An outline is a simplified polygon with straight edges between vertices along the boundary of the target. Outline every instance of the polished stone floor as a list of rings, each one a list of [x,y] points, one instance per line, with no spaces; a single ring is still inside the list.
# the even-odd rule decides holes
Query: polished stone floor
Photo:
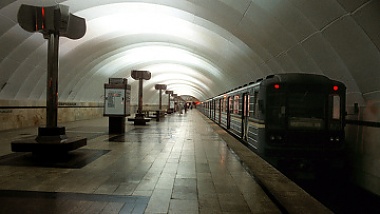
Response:
[[[214,130],[198,111],[192,110],[185,114],[173,114],[158,122],[152,120],[145,126],[134,126],[132,122],[126,125],[126,133],[122,135],[108,135],[108,118],[104,118],[61,124],[66,127],[67,135],[88,137],[87,146],[70,153],[69,157],[50,157],[48,161],[27,153],[11,153],[10,141],[36,136],[37,128],[22,129],[0,132],[0,213],[281,213],[279,209],[243,165],[237,156],[228,148],[226,143]]]

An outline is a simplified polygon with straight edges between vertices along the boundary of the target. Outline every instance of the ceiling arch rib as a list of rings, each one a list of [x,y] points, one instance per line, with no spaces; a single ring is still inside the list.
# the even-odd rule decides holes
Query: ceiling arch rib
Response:
[[[2,41],[7,42],[5,37],[0,38],[0,46],[5,48],[1,51],[8,51],[7,55],[1,60],[0,67],[1,72],[0,79],[0,84],[5,86],[0,93],[0,97],[3,97],[7,99],[16,99],[20,97],[23,99],[27,98],[30,92],[30,88],[34,87],[36,81],[30,82],[36,77],[41,77],[46,71],[46,53],[41,52],[41,46],[44,46],[46,51],[46,46],[38,40],[37,36],[28,33],[15,26],[9,33],[7,37],[11,37],[15,34],[22,37],[25,40],[15,39],[17,45],[12,45],[12,42],[8,42],[7,46],[12,46],[11,50],[2,45]],[[44,58],[43,65],[41,63]],[[24,78],[20,78],[21,75]]]
[[[181,26],[190,25],[187,29],[193,29],[192,32],[186,33],[182,35],[157,35],[168,40],[168,38],[175,38],[174,44],[169,40],[168,44],[177,47],[181,45],[181,47],[191,51],[188,55],[192,57],[200,55],[205,55],[204,58],[211,62],[206,62],[207,66],[200,66],[200,64],[205,64],[202,60],[198,60],[193,66],[203,67],[203,70],[210,72],[210,71],[215,70],[216,66],[211,66],[207,64],[212,64],[212,62],[218,62],[217,73],[222,73],[223,69],[229,69],[229,66],[219,67],[224,64],[219,62],[227,62],[229,57],[244,56],[244,55],[249,56],[245,53],[239,52],[240,48],[230,42],[223,37],[200,26],[194,26],[194,24],[183,20],[169,21],[170,28],[173,28],[172,24],[175,22],[179,23]],[[119,48],[115,50],[111,50],[108,46],[104,46],[104,52],[101,48],[97,47],[97,51],[99,54],[100,58],[96,58],[91,55],[88,58],[93,61],[94,60],[99,61],[99,63],[109,65],[108,61],[112,60],[111,58],[122,55],[119,53],[124,48]],[[98,37],[93,35],[85,36],[84,41],[92,42],[92,40],[96,40],[101,43],[103,35],[110,39],[109,34],[112,33],[118,35],[119,32],[116,33],[111,31],[107,34],[107,32],[97,32]],[[66,87],[62,94],[64,99],[83,99],[73,91],[78,91],[82,89],[70,89],[70,87]],[[82,77],[83,80],[88,80],[92,77],[100,75],[99,71],[90,72],[86,69],[81,69],[78,65],[76,69],[63,69],[66,70],[71,70],[74,75],[80,76],[77,71],[81,72],[92,73],[91,76]],[[130,36],[136,36],[136,33],[141,33],[139,30],[145,31],[145,29],[140,27],[133,30],[127,29],[132,35],[123,34],[124,42],[113,43],[122,46],[127,43]],[[117,65],[115,71],[124,71],[134,67],[136,68],[136,64],[142,64],[141,63],[134,63],[130,63],[126,66]],[[90,20],[88,25],[97,26],[99,22],[102,23],[109,23],[109,16],[105,20],[101,20],[101,18]],[[92,62],[89,63],[93,66],[91,69],[92,71],[95,67],[98,69],[104,69],[105,67]],[[82,56],[86,56],[88,54],[83,53],[80,46],[74,49]],[[90,84],[83,84],[83,82],[76,81],[75,85],[81,87],[86,87]],[[62,77],[68,81],[72,81],[76,79],[66,73],[66,77]],[[66,43],[62,46],[67,50],[72,50],[70,43]],[[224,80],[233,78],[223,77],[219,82],[217,77],[215,82],[218,83],[223,84]],[[189,64],[187,59],[175,62],[178,63]],[[140,39],[148,37],[150,36],[144,31],[144,36],[139,37]],[[236,50],[233,54],[233,56],[228,56],[228,53],[232,50]],[[68,51],[63,51],[64,55],[75,54]],[[147,57],[143,55],[142,59],[145,60],[145,65],[150,63],[146,62]],[[145,28],[149,28],[152,22],[148,22]],[[104,58],[105,55],[111,55],[112,52],[112,57]],[[70,63],[65,65],[77,65],[77,63]],[[249,73],[244,70],[241,75]],[[136,45],[139,41],[135,41],[132,44]],[[100,82],[104,82],[105,75]],[[69,86],[70,82],[63,85]],[[86,91],[94,91],[88,88]],[[71,57],[69,57],[70,61],[73,62]],[[114,14],[112,16],[120,17]],[[214,79],[214,76],[208,77]],[[157,58],[161,54],[157,54]],[[106,68],[110,70],[110,66]],[[197,36],[194,36],[196,31]],[[168,32],[161,32],[165,34]],[[157,60],[151,59],[156,62]],[[91,82],[97,82],[92,80]],[[67,96],[70,94],[71,97]]]
[[[154,90],[154,84],[166,84],[169,90],[173,90],[175,93],[184,94],[185,92],[182,87],[178,87],[176,86],[185,85],[191,87],[187,93],[195,97],[197,93],[198,99],[207,99],[213,93],[210,87],[208,87],[212,85],[212,81],[208,78],[199,72],[191,68],[182,65],[165,63],[166,64],[156,64],[141,68],[144,70],[154,70],[154,73],[152,73],[152,77],[146,84],[147,90]],[[148,102],[151,97],[147,97]],[[155,98],[157,96],[152,96]],[[151,100],[154,101],[155,99]]]
[[[166,6],[164,1],[155,1],[151,3],[141,3],[125,1],[109,1],[102,6],[97,3],[92,5],[80,4],[76,1],[59,1],[70,7],[71,12],[75,12],[79,16],[86,18],[88,26],[87,36],[79,40],[69,40],[64,38],[60,39],[60,99],[73,100],[84,100],[89,101],[93,99],[98,100],[99,95],[94,94],[94,87],[98,87],[97,83],[103,83],[108,76],[103,75],[96,69],[101,69],[110,62],[115,62],[115,56],[122,56],[118,53],[126,52],[121,48],[130,45],[138,46],[149,40],[154,41],[153,37],[157,38],[161,43],[166,43],[162,47],[168,46],[187,51],[189,57],[198,58],[197,62],[190,63],[186,59],[182,60],[152,59],[150,63],[142,58],[129,64],[121,63],[115,67],[115,71],[111,75],[118,75],[128,70],[158,63],[165,61],[177,64],[183,64],[214,80],[210,85],[211,91],[220,91],[219,87],[235,87],[241,77],[251,77],[250,70],[252,66],[251,59],[252,51],[241,41],[226,30],[215,24],[192,13],[194,8],[199,8],[196,4],[188,2],[186,8],[183,3]],[[44,90],[45,84],[40,84],[28,87],[20,87],[16,99],[30,98],[43,99],[45,94]],[[36,64],[42,66],[32,70],[39,74],[32,77],[44,78],[44,73],[41,69],[46,65],[46,59],[43,57],[36,60]],[[107,48],[100,45],[118,38],[126,38],[126,41],[119,41]],[[53,4],[57,1],[36,1],[37,5]],[[208,75],[214,70],[222,75],[218,79]],[[31,66],[23,66],[21,62],[18,69],[23,72]],[[23,1],[13,3],[12,8],[17,8]],[[41,50],[47,44],[43,41],[37,49]],[[31,58],[34,52],[26,51],[27,58]],[[129,43],[128,39],[139,36],[140,38]],[[241,66],[237,69],[232,65],[237,62]],[[233,69],[234,73],[224,72]],[[207,92],[203,91],[202,96],[206,96]],[[122,19],[122,26],[117,24]],[[14,19],[13,15],[9,15],[10,19]],[[148,45],[155,45],[153,42]],[[224,83],[228,79],[228,84]]]
[[[156,69],[154,66],[148,66],[152,64],[161,64],[166,61],[166,65],[181,64],[182,68],[177,66],[177,69],[182,69],[187,71],[191,70],[198,75],[193,75],[197,77],[206,77],[201,81],[207,81],[208,85],[212,85],[211,79],[215,81],[222,82],[223,80],[221,73],[215,67],[204,60],[200,59],[196,56],[183,50],[171,47],[166,47],[156,46],[156,49],[152,46],[143,46],[141,47],[135,47],[112,57],[106,60],[102,60],[102,65],[98,64],[94,69],[92,76],[82,77],[83,82],[78,82],[75,87],[81,87],[87,84],[94,84],[97,79],[101,81],[100,84],[101,84],[108,80],[108,77],[130,77],[130,71],[134,69],[148,69],[152,74],[152,79],[162,71],[165,71],[165,68]],[[182,72],[182,74],[188,76],[188,81],[193,81],[193,79],[188,72]],[[86,94],[86,89],[78,89],[78,91],[82,91]],[[139,61],[142,56],[145,61]],[[89,91],[94,91],[94,89],[88,88]],[[148,48],[150,54],[146,54]],[[181,72],[180,70],[171,72]],[[98,93],[102,94],[101,89]],[[210,92],[204,91],[205,94]],[[166,70],[170,70],[169,66]],[[104,78],[96,78],[101,76]]]
[[[210,97],[204,97],[204,89],[200,87],[200,86],[188,81],[184,80],[168,80],[163,83],[167,85],[167,90],[175,91],[174,92],[175,94],[182,95],[188,95],[190,94],[198,99],[203,100],[208,98]],[[154,81],[146,81],[144,84],[146,88],[144,91],[144,100],[145,100],[149,103],[157,103],[159,99],[158,98],[158,93],[156,89],[155,91],[155,85]],[[137,100],[138,93],[137,90],[133,91],[131,95],[132,99]],[[136,89],[138,84],[139,83],[136,82],[132,83],[132,87],[136,87]]]

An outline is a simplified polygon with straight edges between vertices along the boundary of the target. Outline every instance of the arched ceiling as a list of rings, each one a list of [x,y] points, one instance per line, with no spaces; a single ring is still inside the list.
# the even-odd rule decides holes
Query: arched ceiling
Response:
[[[179,95],[189,95],[202,100],[270,74],[295,72],[321,74],[345,82],[348,88],[349,101],[362,103],[367,100],[378,100],[380,96],[380,0],[320,0],[316,1],[304,0],[17,0],[1,0],[0,8],[0,100],[45,100],[46,76],[47,43],[39,33],[30,33],[23,30],[17,23],[18,7],[23,4],[50,6],[59,3],[70,7],[70,12],[86,19],[87,31],[84,37],[78,40],[60,39],[59,80],[59,101],[103,101],[104,85],[110,77],[126,77],[132,85],[132,102],[136,102],[137,84],[130,76],[131,70],[149,70],[153,77],[144,83],[144,103],[158,103],[158,93],[154,88],[155,84],[168,84],[168,90],[172,90]]]

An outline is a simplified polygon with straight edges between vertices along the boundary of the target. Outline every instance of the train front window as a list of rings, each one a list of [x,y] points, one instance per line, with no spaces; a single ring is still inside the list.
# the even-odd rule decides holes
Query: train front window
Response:
[[[319,130],[324,128],[325,108],[325,97],[323,94],[313,93],[307,91],[303,93],[291,93],[288,95],[287,108],[288,124],[290,129],[310,129]]]
[[[275,129],[282,129],[285,127],[286,121],[286,97],[284,93],[275,93],[273,94],[268,94],[267,105],[266,117],[268,128]]]
[[[290,92],[286,93],[276,93],[268,95],[267,113],[268,127],[275,129],[282,129],[286,127],[290,129],[308,129],[319,130],[324,128],[325,108],[325,102],[326,100],[325,95],[306,91],[301,93]]]
[[[334,119],[339,120],[341,116],[340,115],[340,97],[337,95],[333,95],[331,99],[332,99],[332,119]]]
[[[288,117],[292,117],[313,118],[324,118],[324,114],[325,98],[323,94],[310,93],[306,92],[304,93],[292,93],[288,95],[288,110],[287,108]]]

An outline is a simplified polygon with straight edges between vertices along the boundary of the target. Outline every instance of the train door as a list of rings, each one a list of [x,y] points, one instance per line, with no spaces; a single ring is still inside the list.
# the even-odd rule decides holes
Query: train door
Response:
[[[228,101],[227,96],[224,96],[221,100],[221,124],[223,128],[227,128],[227,112],[228,112],[227,108],[228,104],[227,103]]]
[[[249,124],[248,126],[249,116],[249,95],[248,93],[244,93],[242,99],[242,139],[245,141],[249,140],[248,139],[248,132]]]
[[[233,96],[229,96],[231,97],[228,97],[227,104],[227,129],[230,129],[231,123],[231,113],[233,110]]]
[[[213,115],[212,118],[213,116],[213,121],[217,120],[216,119],[216,100],[213,99],[212,101],[213,103]]]
[[[218,110],[217,114],[218,112],[218,124],[221,124],[221,119],[222,113],[221,115],[222,111],[222,99],[219,99],[218,102],[218,106],[219,106]]]
[[[214,108],[213,110],[214,106],[213,108],[213,102],[215,101],[211,100],[210,101],[210,119],[213,120],[214,119],[213,116]]]
[[[211,118],[212,116],[212,103],[211,99],[208,103],[208,117]]]
[[[219,114],[220,110],[220,99],[215,99],[215,111],[214,115],[215,113],[215,118],[214,122],[218,124],[220,123],[220,112]]]

